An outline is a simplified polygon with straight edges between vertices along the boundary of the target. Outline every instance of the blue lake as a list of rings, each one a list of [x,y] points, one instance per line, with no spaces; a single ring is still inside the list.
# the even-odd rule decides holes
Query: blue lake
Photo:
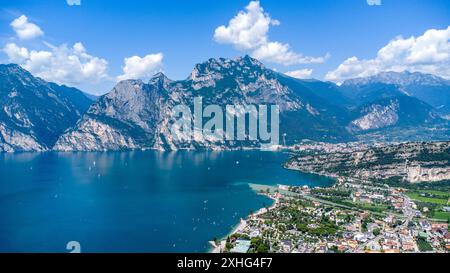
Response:
[[[0,252],[68,252],[65,245],[70,241],[79,241],[82,252],[205,252],[209,249],[208,241],[215,237],[225,236],[243,217],[265,205],[271,204],[271,199],[255,194],[246,183],[304,185],[321,186],[333,183],[330,179],[282,169],[282,165],[288,157],[286,153],[257,151],[195,152],[174,152],[140,151],[136,152],[73,153],[32,153],[0,154]]]

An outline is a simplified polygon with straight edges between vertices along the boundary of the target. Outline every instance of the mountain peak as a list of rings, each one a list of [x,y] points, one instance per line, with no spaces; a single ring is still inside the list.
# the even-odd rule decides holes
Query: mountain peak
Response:
[[[259,60],[253,58],[248,55],[243,56],[245,57],[239,57],[234,59],[218,58],[211,58],[207,61],[196,65],[190,75],[188,79],[195,82],[199,81],[203,81],[207,78],[209,80],[221,78],[228,75],[235,75],[246,72],[251,71],[260,71],[266,68],[264,66]]]
[[[168,79],[164,73],[163,72],[159,72],[155,74],[154,74],[152,78],[153,79],[158,79],[162,78],[164,79]]]
[[[11,63],[9,64],[0,64],[0,72],[5,73],[7,73],[17,75],[23,75],[27,74],[31,77],[31,73],[30,73],[19,65],[17,64]]]
[[[28,71],[19,65],[17,64],[12,63],[10,64],[0,64],[0,75],[3,77],[7,78],[11,81],[17,81],[26,86],[34,86],[42,84],[47,84],[46,82],[41,79],[37,77],[35,77]]]
[[[18,64],[12,63],[8,63],[10,64],[0,64],[0,68],[7,68],[11,67],[16,68],[21,68]]]
[[[364,77],[347,80],[344,83],[344,85],[360,85],[377,83],[392,84],[401,86],[418,85],[428,85],[432,86],[441,85],[450,85],[450,81],[444,79],[435,75],[418,72],[412,72],[405,70],[406,71],[399,72],[391,71],[381,72],[375,75],[367,77]]]
[[[120,92],[124,90],[129,90],[142,89],[142,85],[143,87],[145,84],[142,80],[138,79],[126,79],[128,80],[123,80],[119,82],[114,86],[113,90],[115,90],[118,92]]]
[[[169,82],[171,81],[164,73],[160,72],[159,72],[154,75],[153,76],[150,80],[149,82],[152,83],[158,81],[165,81]]]
[[[246,55],[243,57],[239,57],[235,60],[239,63],[243,65],[259,67],[260,68],[264,67],[264,65],[258,60],[249,56],[250,55]]]
[[[158,87],[165,87],[168,83],[172,82],[164,73],[160,72],[158,72],[149,80],[149,84],[154,85]]]

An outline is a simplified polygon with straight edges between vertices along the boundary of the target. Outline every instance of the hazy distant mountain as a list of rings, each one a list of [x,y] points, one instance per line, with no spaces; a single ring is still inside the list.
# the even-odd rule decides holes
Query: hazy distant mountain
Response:
[[[377,82],[373,83],[372,82],[366,83],[352,83],[344,82],[339,89],[346,98],[351,102],[346,105],[350,108],[354,108],[377,100],[382,99],[390,98],[402,95],[407,95],[403,92],[402,92],[398,86],[392,84],[380,83]]]
[[[340,87],[335,84],[331,82],[326,82],[318,80],[312,79],[306,79],[302,80],[298,80],[301,85],[310,90],[316,95],[327,101],[330,104],[335,105],[341,107],[350,105],[352,102],[342,91]]]
[[[393,84],[401,86],[405,86],[420,85],[429,86],[450,85],[450,81],[434,75],[417,72],[411,72],[407,71],[401,72],[394,72],[382,72],[374,76],[358,78],[347,80],[343,83],[350,85],[362,85],[372,83],[380,83]]]
[[[450,82],[446,80],[430,74],[412,73],[406,71],[401,73],[393,72],[384,72],[374,76],[362,78],[358,78],[345,81],[339,88],[342,93],[350,102],[347,107],[352,113],[352,120],[349,125],[350,130],[354,132],[358,132],[382,129],[387,127],[416,126],[433,126],[434,124],[443,122],[442,118],[449,113],[450,108]]]
[[[377,92],[379,97],[395,96],[401,93],[417,98],[431,105],[439,112],[446,115],[450,115],[450,81],[431,74],[425,74],[417,72],[413,73],[406,71],[401,73],[395,72],[384,72],[374,76],[365,78],[359,78],[345,81],[342,85],[341,89],[345,95],[354,99],[366,101]]]
[[[59,136],[68,128],[74,125],[88,108],[92,102],[84,93],[77,89],[46,82],[42,79],[33,77],[29,72],[14,64],[0,65],[0,151],[40,151],[52,148]]]

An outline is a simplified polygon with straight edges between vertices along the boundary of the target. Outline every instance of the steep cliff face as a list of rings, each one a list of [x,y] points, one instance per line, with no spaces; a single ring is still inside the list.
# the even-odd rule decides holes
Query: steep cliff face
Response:
[[[160,119],[160,108],[161,102],[164,98],[163,90],[154,84],[145,84],[141,81],[137,80],[127,80],[121,82],[109,93],[101,98],[89,108],[87,112],[77,124],[75,128],[69,130],[63,135],[59,139],[54,148],[61,151],[82,150],[92,151],[99,150],[122,150],[120,149],[152,148],[155,143],[155,137],[158,123]]]
[[[415,166],[407,168],[407,176],[406,180],[414,183],[421,182],[433,182],[445,180],[450,180],[450,168],[448,167],[442,167],[424,168],[420,166]]]
[[[260,147],[263,143],[259,140],[232,141],[212,136],[201,138],[196,130],[193,138],[187,140],[186,135],[173,135],[170,129],[174,123],[173,110],[177,105],[186,105],[193,111],[194,98],[202,98],[203,108],[209,105],[217,105],[225,112],[227,105],[245,108],[251,105],[277,105],[280,111],[278,136],[281,144],[291,145],[306,139],[329,142],[345,142],[369,134],[395,129],[425,128],[426,132],[432,132],[436,125],[447,129],[448,124],[437,109],[413,96],[428,88],[446,88],[449,82],[434,76],[415,73],[382,73],[374,77],[350,80],[339,86],[332,83],[313,80],[299,80],[268,69],[256,59],[247,56],[234,59],[212,59],[196,65],[186,80],[172,81],[159,72],[147,83],[137,80],[128,80],[118,83],[111,92],[99,98],[93,105],[90,98],[77,89],[46,82],[32,75],[16,65],[0,65],[0,151],[38,151],[52,149],[66,151],[92,151],[138,149],[156,149],[165,150],[206,148],[211,149],[223,149],[243,147]],[[237,108],[236,114],[242,117],[246,112]]]
[[[285,166],[291,169],[334,176],[342,175],[364,179],[379,179],[383,180],[388,179],[395,178],[401,181],[418,182],[431,182],[450,179],[450,142],[431,142],[427,143],[419,142],[412,142],[394,145],[385,145],[369,148],[359,149],[355,148],[353,151],[341,152],[309,154],[300,156],[294,156]]]
[[[373,104],[369,106],[363,110],[363,116],[356,119],[351,122],[352,127],[353,125],[358,130],[373,130],[390,126],[394,125],[398,122],[399,118],[397,113],[399,106],[397,102],[393,101],[390,104],[385,106],[377,104]]]
[[[0,123],[0,152],[4,152],[27,151],[42,151],[47,149],[40,144],[39,144],[37,140],[32,136],[28,134],[25,134],[19,131],[6,126],[4,123]]]
[[[33,77],[30,73],[23,69],[17,65],[12,64],[8,65],[0,65],[0,151],[14,152],[15,151],[37,151],[46,150],[52,148],[58,137],[68,128],[74,125],[77,121],[88,108],[92,101],[83,93],[77,89],[46,82],[41,79]]]
[[[389,127],[398,126],[432,125],[443,121],[436,113],[432,107],[424,102],[412,97],[404,95],[400,95],[398,96],[376,100],[360,107],[353,111],[355,118],[349,125],[349,129],[353,131],[364,131],[381,129]]]
[[[294,79],[282,75],[266,68],[258,61],[247,56],[235,59],[211,59],[204,63],[196,65],[188,78],[182,81],[171,81],[160,73],[156,75],[147,83],[140,81],[130,80],[119,83],[112,91],[98,100],[87,112],[75,127],[60,137],[54,148],[62,151],[85,150],[151,149],[171,150],[183,148],[193,149],[197,148],[222,149],[240,147],[259,147],[262,143],[258,140],[232,141],[211,137],[199,138],[195,137],[189,140],[181,140],[173,135],[170,129],[174,121],[172,114],[174,107],[178,105],[185,105],[193,110],[194,99],[201,97],[203,106],[218,105],[224,112],[227,105],[242,107],[250,105],[278,105],[280,110],[280,134],[286,134],[287,141],[294,142],[304,137],[315,137],[334,140],[350,137],[343,124],[336,116],[337,107],[331,105]]]

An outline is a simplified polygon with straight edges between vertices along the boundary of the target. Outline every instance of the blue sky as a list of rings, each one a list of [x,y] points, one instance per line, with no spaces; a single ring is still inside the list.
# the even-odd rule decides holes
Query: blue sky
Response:
[[[366,76],[366,71],[399,70],[404,69],[440,73],[444,77],[450,76],[450,69],[442,63],[449,61],[445,54],[450,55],[446,30],[450,24],[450,0],[382,0],[380,5],[369,5],[366,0],[327,0],[303,1],[261,0],[253,10],[258,18],[269,23],[267,31],[263,31],[249,44],[234,40],[241,32],[234,32],[230,22],[240,11],[247,15],[250,1],[233,0],[151,1],[138,0],[119,1],[81,0],[80,5],[68,5],[66,0],[33,1],[19,0],[12,1],[0,0],[0,49],[0,62],[5,63],[16,61],[42,78],[79,87],[89,92],[98,94],[108,92],[118,80],[133,76],[147,79],[149,74],[161,70],[172,79],[185,79],[196,64],[212,57],[234,57],[246,54],[261,57],[266,66],[301,77],[310,77],[337,81],[354,76]],[[435,66],[423,66],[424,57],[412,65],[377,59],[377,52],[395,39],[402,39],[406,42],[410,36],[419,37],[431,29],[440,30],[422,43],[432,47],[439,43],[438,52],[428,54],[426,60]],[[424,55],[424,46],[409,45],[409,51],[415,52],[415,57]],[[34,54],[42,58],[50,58],[54,61],[43,59],[41,63],[32,59],[31,51],[50,54]],[[80,63],[65,62],[63,58],[73,56],[80,57]],[[26,29],[31,24],[37,26],[41,32],[34,29],[20,34],[21,29]],[[223,25],[228,32],[222,35],[217,35],[216,29]],[[264,52],[263,47],[270,45],[279,46]],[[22,15],[27,16],[16,22],[15,27],[10,24]],[[122,70],[126,66],[125,58],[130,58],[127,71]],[[82,71],[71,66],[84,65]],[[286,45],[289,49],[284,54],[280,52]],[[347,60],[355,55],[357,60]],[[345,62],[340,71],[335,71]],[[364,67],[364,72],[355,67]],[[397,51],[393,54],[404,54]],[[66,64],[59,68],[60,63]]]

